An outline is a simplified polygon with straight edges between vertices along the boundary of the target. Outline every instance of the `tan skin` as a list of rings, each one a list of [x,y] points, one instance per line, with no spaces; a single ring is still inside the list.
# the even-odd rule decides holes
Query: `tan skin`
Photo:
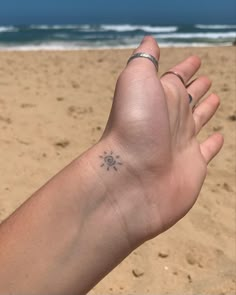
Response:
[[[198,103],[205,93],[210,89],[211,83],[207,77],[199,77],[186,89],[178,77],[172,74],[159,79],[154,66],[148,59],[138,58],[131,61],[121,74],[117,82],[112,109],[104,134],[98,143],[66,167],[39,190],[4,222],[0,225],[0,264],[5,266],[0,268],[0,294],[85,294],[139,245],[163,232],[180,220],[193,206],[198,196],[205,178],[208,164],[220,150],[223,144],[223,137],[219,134],[215,134],[199,144],[195,137],[215,113],[219,105],[219,99],[215,94],[211,94],[192,111],[193,104]],[[200,67],[200,59],[193,55],[171,69],[179,73],[187,84]],[[135,52],[146,52],[159,59],[160,51],[154,39],[146,37]],[[104,157],[110,153],[116,160],[116,171],[112,165],[108,172]],[[189,105],[188,92],[193,96],[193,102]]]

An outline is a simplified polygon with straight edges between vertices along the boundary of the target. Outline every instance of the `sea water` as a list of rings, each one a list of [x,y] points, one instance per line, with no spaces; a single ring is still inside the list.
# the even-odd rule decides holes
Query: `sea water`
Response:
[[[166,26],[152,25],[110,24],[91,25],[87,24],[81,25],[76,25],[44,25],[0,26],[0,50],[67,50],[113,48],[129,48],[137,46],[145,35],[152,35],[158,42],[161,47],[211,46],[226,46],[231,45],[236,39],[236,25],[204,25],[200,24],[190,25],[170,25]]]

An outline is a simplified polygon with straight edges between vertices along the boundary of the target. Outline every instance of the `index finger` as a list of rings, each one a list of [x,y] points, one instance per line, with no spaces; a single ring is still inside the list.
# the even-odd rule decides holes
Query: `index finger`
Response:
[[[200,67],[201,65],[201,59],[197,56],[190,56],[182,62],[178,64],[169,70],[169,71],[174,72],[181,76],[185,84],[194,76]],[[172,81],[175,85],[177,82],[179,86],[179,83],[181,83],[180,79],[176,75],[169,73],[169,74],[162,77],[162,80],[164,80],[168,79],[168,81]]]

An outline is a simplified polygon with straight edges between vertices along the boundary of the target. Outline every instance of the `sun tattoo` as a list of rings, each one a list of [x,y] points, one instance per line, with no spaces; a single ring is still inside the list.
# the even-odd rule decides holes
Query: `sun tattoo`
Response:
[[[123,165],[123,164],[120,160],[120,156],[118,155],[114,155],[112,151],[109,153],[106,152],[106,150],[102,156],[98,156],[102,159],[102,165],[101,163],[100,167],[105,167],[108,172],[111,169],[115,169],[113,170],[118,171],[118,165]]]

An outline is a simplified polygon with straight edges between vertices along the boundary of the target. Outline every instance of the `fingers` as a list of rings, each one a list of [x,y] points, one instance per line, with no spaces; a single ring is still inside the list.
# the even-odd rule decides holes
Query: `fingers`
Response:
[[[201,152],[207,164],[218,154],[221,149],[223,145],[224,140],[222,135],[217,133],[211,136],[200,145]]]
[[[134,50],[133,54],[138,53],[146,53],[152,55],[158,62],[160,55],[160,50],[156,41],[153,37],[149,36],[145,36],[138,48]],[[155,71],[156,74],[156,69],[154,64],[149,59],[140,57],[138,58],[133,59],[128,63],[127,68],[132,68],[132,69],[136,68],[147,69],[145,70]]]
[[[207,92],[210,88],[211,86],[211,82],[208,77],[203,76],[196,79],[187,87],[187,89],[188,93],[192,96],[193,100],[191,103],[191,106],[194,106]]]
[[[197,72],[201,65],[201,61],[199,57],[197,56],[191,56],[185,60],[181,63],[172,68],[171,70],[180,74],[185,82],[186,84],[192,76]]]
[[[185,84],[189,81],[189,80],[198,70],[200,68],[201,62],[200,58],[196,56],[190,56],[190,57],[186,59],[182,62],[170,69],[170,71],[177,73],[178,75],[170,74],[166,75],[162,77],[162,80],[165,81],[165,80],[174,83],[172,84],[182,85],[183,88],[183,84],[178,76],[179,75],[182,77],[183,80]]]
[[[220,100],[218,96],[214,94],[211,94],[211,95],[199,104],[195,109],[193,113],[193,118],[195,122],[195,134],[198,134],[201,129],[211,118],[215,113],[220,104]]]

